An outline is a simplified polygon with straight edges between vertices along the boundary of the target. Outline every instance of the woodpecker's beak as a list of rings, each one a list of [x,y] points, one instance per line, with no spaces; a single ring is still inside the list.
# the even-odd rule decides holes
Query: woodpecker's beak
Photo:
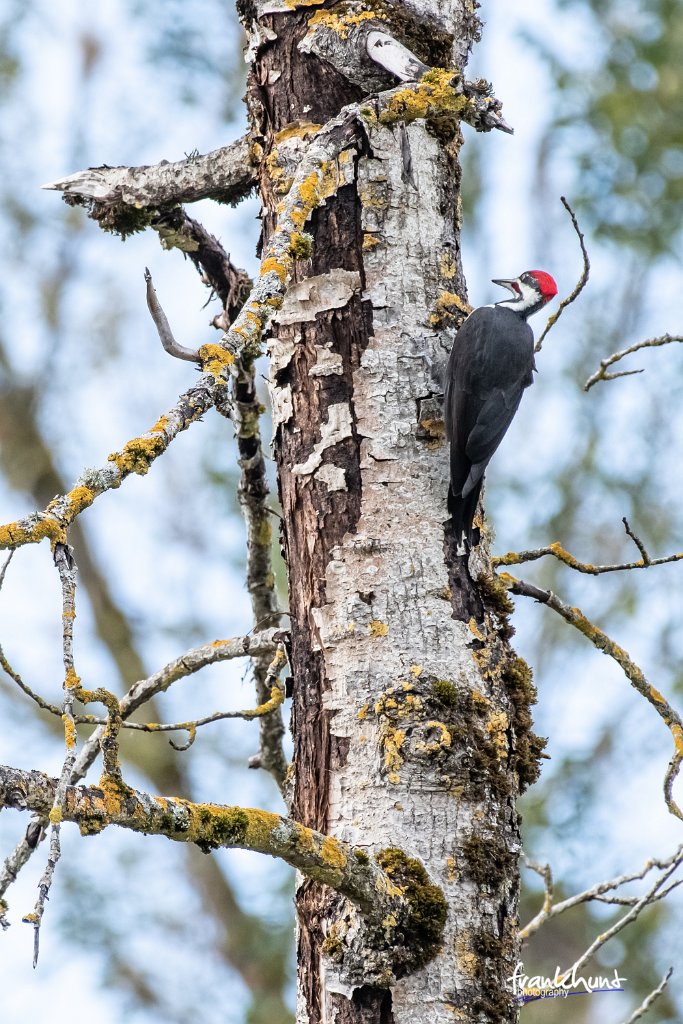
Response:
[[[492,283],[503,287],[509,290],[515,295],[519,296],[520,291],[517,279],[492,279]]]

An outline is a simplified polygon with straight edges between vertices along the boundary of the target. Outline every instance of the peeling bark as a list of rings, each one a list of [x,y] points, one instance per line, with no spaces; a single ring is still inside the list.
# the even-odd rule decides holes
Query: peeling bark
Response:
[[[515,797],[535,776],[540,745],[529,728],[533,688],[527,668],[509,648],[508,602],[492,578],[485,545],[471,560],[457,555],[446,521],[447,458],[438,391],[426,370],[422,354],[443,352],[442,332],[457,324],[467,305],[459,242],[459,130],[456,118],[401,124],[399,96],[391,113],[367,120],[358,135],[352,180],[316,210],[304,228],[313,243],[297,255],[290,290],[270,341],[274,442],[283,512],[282,540],[289,573],[292,632],[294,772],[293,816],[301,823],[374,851],[393,845],[421,859],[446,895],[449,911],[441,954],[415,973],[387,975],[370,949],[358,947],[353,914],[335,894],[307,880],[297,893],[299,981],[298,1019],[301,1023],[471,1021],[504,1024],[517,1018],[505,981],[515,963],[519,833]],[[472,5],[466,1],[326,4],[271,1],[241,5],[254,41],[248,103],[264,153],[260,185],[264,208],[264,246],[274,229],[280,192],[297,148],[344,105],[359,100],[367,54],[349,72],[335,54],[335,32],[343,52],[364,13],[368,28],[396,39],[429,66],[463,66],[480,29]],[[396,80],[375,64],[385,89]]]

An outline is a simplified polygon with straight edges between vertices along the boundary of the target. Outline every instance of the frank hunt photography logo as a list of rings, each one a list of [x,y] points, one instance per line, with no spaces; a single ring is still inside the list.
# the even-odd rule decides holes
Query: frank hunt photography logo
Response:
[[[615,967],[613,977],[595,976],[586,977],[577,973],[576,967],[569,971],[562,972],[558,965],[555,970],[554,975],[549,977],[541,975],[526,975],[523,962],[519,961],[512,975],[507,980],[511,984],[513,996],[516,1002],[525,1003],[540,999],[561,998],[577,995],[586,995],[605,992],[624,992],[623,983],[627,981],[627,977],[619,976]]]

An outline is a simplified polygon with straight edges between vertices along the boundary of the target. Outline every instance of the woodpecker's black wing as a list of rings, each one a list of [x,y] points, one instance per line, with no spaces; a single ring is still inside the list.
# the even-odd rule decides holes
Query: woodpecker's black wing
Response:
[[[535,368],[532,330],[519,314],[505,307],[495,306],[476,309],[459,329],[449,360],[445,380],[445,423],[450,445],[450,483],[448,504],[457,538],[464,535],[469,545],[478,543],[472,525],[486,467],[514,418],[524,391],[533,381],[532,372]]]

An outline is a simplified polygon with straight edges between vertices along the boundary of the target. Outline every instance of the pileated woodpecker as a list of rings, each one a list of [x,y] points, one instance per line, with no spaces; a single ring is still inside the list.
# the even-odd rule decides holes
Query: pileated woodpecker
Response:
[[[539,310],[557,294],[556,282],[544,271],[531,270],[512,280],[493,280],[513,293],[512,298],[474,310],[459,329],[449,359],[445,376],[445,420],[447,436],[450,442],[450,481],[448,504],[457,544],[464,538],[468,549],[479,542],[479,532],[472,525],[487,465],[501,442],[518,408],[525,388],[533,383],[532,373],[535,369],[533,332],[526,321],[528,317]]]

